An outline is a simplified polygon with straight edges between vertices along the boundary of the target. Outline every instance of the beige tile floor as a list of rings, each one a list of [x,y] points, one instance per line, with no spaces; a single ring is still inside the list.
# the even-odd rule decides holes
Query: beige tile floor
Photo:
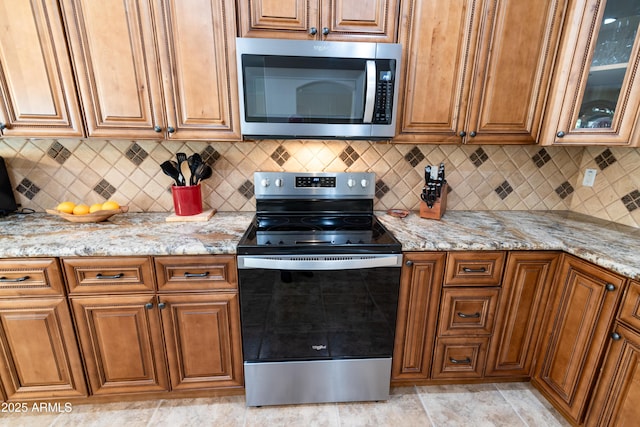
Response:
[[[149,426],[223,426],[238,427],[270,426],[304,427],[327,426],[345,427],[356,426],[391,426],[395,427],[434,426],[563,426],[569,425],[529,383],[503,383],[495,384],[455,385],[393,388],[391,398],[384,402],[274,406],[248,409],[242,396],[132,402],[95,405],[73,405],[68,412],[52,413],[28,411],[24,413],[12,413],[0,412],[0,425],[15,427],[65,426],[126,427]]]

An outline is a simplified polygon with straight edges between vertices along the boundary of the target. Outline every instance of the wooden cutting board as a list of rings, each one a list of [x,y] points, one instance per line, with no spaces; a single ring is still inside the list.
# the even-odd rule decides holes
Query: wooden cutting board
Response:
[[[199,214],[187,216],[179,216],[174,213],[165,218],[166,222],[205,222],[209,220],[217,211],[216,209],[209,209]]]

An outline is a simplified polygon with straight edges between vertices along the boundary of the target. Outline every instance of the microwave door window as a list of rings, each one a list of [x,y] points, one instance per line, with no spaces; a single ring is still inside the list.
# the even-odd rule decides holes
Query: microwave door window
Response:
[[[245,121],[250,122],[281,123],[363,123],[366,83],[365,60],[342,59],[338,61],[325,58],[294,58],[290,60],[265,56],[260,58],[253,56],[244,66],[245,94]]]

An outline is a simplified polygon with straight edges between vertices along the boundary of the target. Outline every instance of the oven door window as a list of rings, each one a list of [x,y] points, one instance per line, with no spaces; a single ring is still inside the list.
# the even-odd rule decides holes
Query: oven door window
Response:
[[[327,123],[342,124],[363,123],[365,104],[366,78],[366,59],[281,57],[254,55],[242,55],[242,66],[244,85],[245,118],[247,122],[282,123]]]
[[[253,269],[239,271],[244,360],[249,362],[387,357],[392,356],[399,286],[400,269],[384,267],[358,270],[300,271]]]

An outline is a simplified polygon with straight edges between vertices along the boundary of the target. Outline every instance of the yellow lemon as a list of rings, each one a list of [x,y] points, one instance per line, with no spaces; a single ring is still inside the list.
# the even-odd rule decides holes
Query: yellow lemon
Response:
[[[89,213],[89,206],[85,204],[77,204],[73,209],[72,213],[75,215],[84,215]]]
[[[102,203],[94,203],[96,204],[92,204],[89,209],[89,213],[94,213],[94,212],[102,210]]]
[[[75,204],[75,203],[68,201],[64,201],[66,202],[61,202],[56,208],[56,210],[66,213],[71,214],[76,205]]]
[[[117,202],[110,200],[108,200],[102,204],[102,209],[105,210],[116,210],[120,208],[120,206]]]

